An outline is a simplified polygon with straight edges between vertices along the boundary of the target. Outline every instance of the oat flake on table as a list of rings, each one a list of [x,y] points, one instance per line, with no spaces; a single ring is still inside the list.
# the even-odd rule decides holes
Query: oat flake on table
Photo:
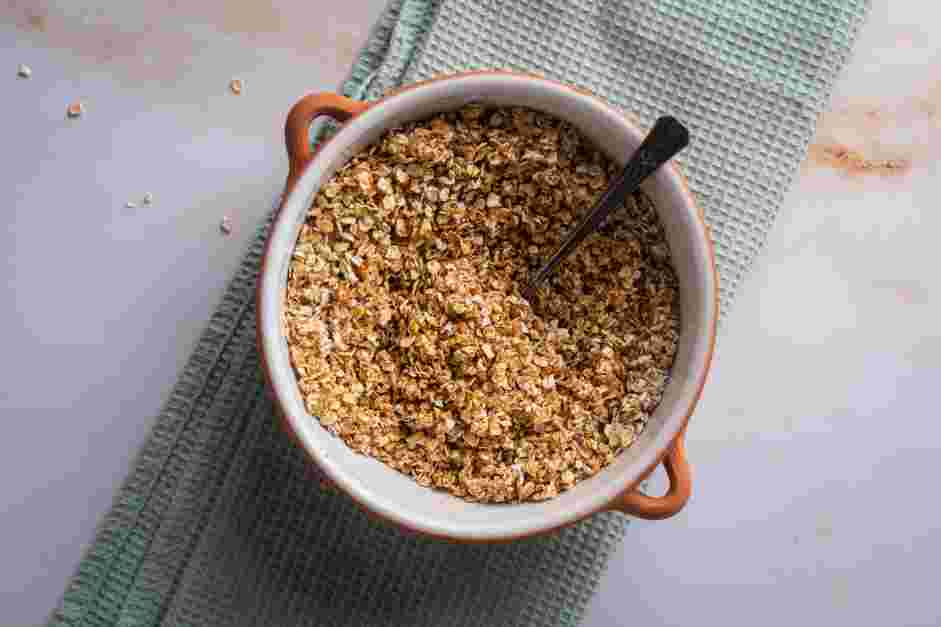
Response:
[[[67,118],[78,118],[82,116],[85,109],[84,105],[81,101],[77,101],[70,104],[67,108]]]

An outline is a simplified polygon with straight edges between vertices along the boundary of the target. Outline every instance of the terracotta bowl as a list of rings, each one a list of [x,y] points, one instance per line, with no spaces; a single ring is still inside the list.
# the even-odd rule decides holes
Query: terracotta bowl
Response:
[[[690,470],[684,454],[683,432],[699,398],[709,369],[715,340],[718,297],[712,245],[700,210],[679,170],[673,165],[663,168],[645,184],[645,190],[655,202],[664,226],[680,285],[681,335],[671,379],[662,401],[637,441],[602,472],[547,502],[517,504],[475,504],[422,486],[372,458],[356,454],[307,413],[298,389],[281,326],[283,300],[289,263],[301,225],[317,189],[356,153],[379,138],[386,129],[476,102],[499,106],[527,106],[571,122],[612,159],[622,165],[642,140],[643,131],[621,112],[590,94],[544,79],[512,73],[486,72],[451,76],[411,86],[374,103],[357,102],[332,94],[311,94],[300,100],[290,112],[285,129],[291,167],[283,202],[268,240],[258,290],[259,341],[264,368],[284,425],[327,477],[369,512],[421,534],[473,542],[503,541],[543,533],[575,522],[600,510],[614,510],[649,519],[667,518],[682,509],[691,494]],[[339,131],[313,154],[307,136],[310,124],[319,116],[329,116],[343,124]],[[667,494],[655,498],[637,492],[637,485],[662,461],[671,480]]]

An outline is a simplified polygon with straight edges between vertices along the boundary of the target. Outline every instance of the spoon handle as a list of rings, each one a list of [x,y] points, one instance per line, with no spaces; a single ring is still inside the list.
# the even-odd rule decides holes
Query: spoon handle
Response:
[[[689,131],[671,115],[659,118],[650,132],[632,156],[623,170],[605,192],[593,209],[586,214],[566,237],[558,249],[531,279],[523,294],[527,300],[531,300],[538,286],[556,270],[561,262],[589,235],[599,227],[614,208],[621,206],[628,196],[637,189],[644,180],[689,144]]]

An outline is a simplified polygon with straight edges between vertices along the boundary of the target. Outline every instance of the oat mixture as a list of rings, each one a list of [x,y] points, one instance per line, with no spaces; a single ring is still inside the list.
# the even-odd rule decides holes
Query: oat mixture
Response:
[[[604,190],[617,168],[566,123],[532,110],[471,107],[392,131],[353,159],[317,194],[296,245],[288,276],[284,328],[300,389],[309,412],[355,451],[375,457],[419,482],[473,501],[502,502],[548,499],[598,472],[634,441],[659,401],[675,356],[679,331],[678,291],[662,229],[650,200],[638,193],[568,259],[531,304],[519,296],[530,274]]]

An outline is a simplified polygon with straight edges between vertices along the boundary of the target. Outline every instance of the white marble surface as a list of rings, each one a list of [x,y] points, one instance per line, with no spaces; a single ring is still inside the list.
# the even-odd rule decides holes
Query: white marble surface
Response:
[[[0,441],[0,625],[41,624],[57,597],[218,298],[257,220],[282,182],[285,165],[279,138],[284,112],[302,91],[335,87],[383,2],[378,0],[331,2],[329,15],[317,3],[283,0],[273,10],[260,3],[201,2],[161,7],[97,0],[77,8],[61,0],[10,1],[0,7],[0,68],[5,68],[2,126],[6,152],[0,187],[7,227],[1,231],[4,341],[0,409],[6,434]],[[935,2],[875,0],[873,15],[821,125],[816,146],[787,202],[760,262],[746,283],[723,332],[712,379],[688,434],[696,491],[687,509],[673,520],[634,524],[590,607],[584,625],[793,624],[938,625],[941,619],[935,572],[941,549],[938,488],[941,424],[933,395],[941,380],[938,176],[941,139],[941,18]],[[76,97],[87,100],[87,115],[76,123],[64,120],[65,106]],[[156,196],[152,208],[123,208],[149,190]],[[227,239],[217,233],[221,216],[232,215],[236,231]],[[233,76],[246,81],[241,97],[226,91]],[[33,79],[15,80],[19,63],[31,65]]]

